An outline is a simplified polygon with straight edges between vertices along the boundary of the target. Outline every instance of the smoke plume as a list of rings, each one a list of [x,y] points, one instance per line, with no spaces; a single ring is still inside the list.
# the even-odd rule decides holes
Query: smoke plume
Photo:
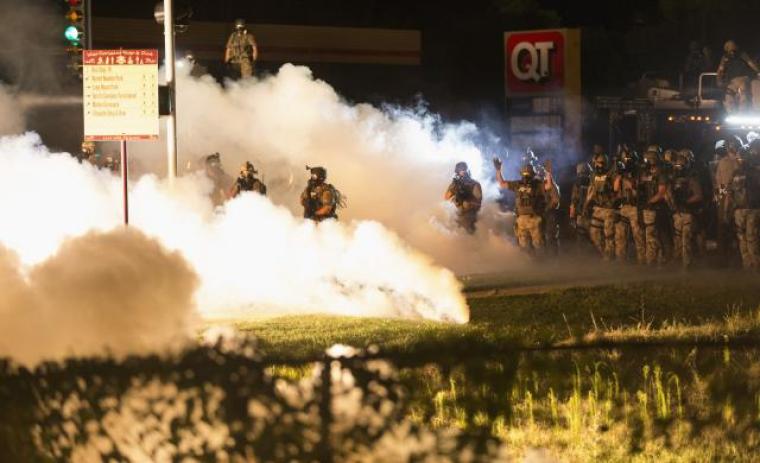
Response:
[[[167,252],[154,240],[135,230],[121,230],[105,234],[92,233],[64,242],[59,251],[48,259],[22,273],[20,263],[14,253],[0,247],[0,280],[3,290],[0,294],[0,356],[9,356],[22,363],[32,363],[48,359],[58,359],[68,356],[93,356],[108,352],[116,356],[157,352],[180,347],[192,337],[195,316],[193,298],[198,278],[179,254]]]
[[[191,171],[200,167],[200,159],[209,153],[220,152],[225,169],[233,175],[241,163],[250,159],[262,174],[274,203],[283,205],[296,215],[302,214],[298,200],[307,178],[304,165],[322,165],[328,170],[328,178],[348,199],[348,207],[338,212],[342,220],[377,220],[440,264],[460,273],[486,272],[511,267],[522,258],[504,238],[508,220],[501,216],[492,200],[498,196],[489,153],[484,153],[474,141],[481,133],[470,123],[447,124],[422,109],[378,108],[365,104],[352,105],[345,101],[326,83],[313,78],[308,68],[285,64],[276,75],[228,83],[224,87],[209,76],[197,79],[181,73],[178,84],[178,126],[181,163]],[[482,183],[486,196],[478,233],[474,236],[463,234],[454,223],[454,207],[443,201],[443,194],[453,174],[454,164],[466,160],[474,177]],[[143,170],[165,172],[165,163],[160,145],[140,144],[135,147]]]

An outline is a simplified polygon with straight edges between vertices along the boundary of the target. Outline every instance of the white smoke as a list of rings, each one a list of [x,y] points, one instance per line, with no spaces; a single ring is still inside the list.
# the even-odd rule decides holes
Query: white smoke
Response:
[[[134,230],[119,230],[108,234],[92,233],[63,243],[58,253],[38,265],[26,268],[26,273],[13,253],[0,247],[0,357],[11,357],[20,362],[30,364],[49,359],[61,359],[67,356],[98,355],[108,352],[116,356],[160,352],[179,347],[192,338],[194,325],[193,296],[198,280],[181,255],[168,253],[155,241]]]
[[[434,266],[422,255],[410,249],[395,235],[375,222],[324,223],[319,226],[294,216],[287,210],[260,196],[245,194],[227,204],[223,210],[213,211],[207,194],[212,186],[205,177],[194,175],[183,176],[172,191],[155,176],[145,175],[131,187],[131,223],[170,249],[180,251],[201,279],[195,296],[201,314],[208,318],[252,316],[267,314],[318,312],[351,315],[407,317],[466,322],[469,311],[452,272]],[[121,215],[121,195],[119,179],[108,172],[78,162],[67,154],[48,152],[34,133],[18,137],[0,138],[0,207],[7,227],[0,227],[0,243],[15,251],[25,268],[43,262],[55,253],[65,239],[80,236],[91,230],[110,230],[119,226]]]
[[[471,140],[479,133],[472,123],[446,124],[424,111],[398,108],[378,108],[365,104],[352,105],[343,100],[327,83],[314,79],[309,68],[285,64],[275,76],[227,83],[226,89],[208,76],[198,79],[182,74],[178,82],[178,126],[181,163],[199,167],[198,160],[211,152],[220,152],[225,169],[233,175],[244,161],[251,160],[264,177],[274,202],[285,206],[296,215],[302,214],[298,199],[307,179],[304,165],[321,165],[328,169],[328,178],[348,199],[348,207],[338,212],[342,220],[376,220],[397,233],[413,246],[433,258],[435,262],[459,273],[470,273],[500,270],[523,259],[505,239],[507,220],[499,215],[492,200],[498,195],[489,153],[483,153]],[[476,236],[464,235],[453,224],[453,206],[442,201],[443,195],[458,161],[466,161],[474,177],[481,182],[487,196]],[[142,144],[135,146],[139,160],[151,171],[164,172],[165,164],[160,145]]]

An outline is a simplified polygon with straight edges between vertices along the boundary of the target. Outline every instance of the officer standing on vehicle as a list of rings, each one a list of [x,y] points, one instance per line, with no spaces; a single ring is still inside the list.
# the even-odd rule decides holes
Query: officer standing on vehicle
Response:
[[[726,89],[724,107],[727,112],[749,109],[751,102],[755,109],[760,109],[760,98],[757,78],[760,71],[760,67],[745,53],[740,51],[737,45],[732,39],[724,43],[724,54],[720,62],[717,72],[718,85]]]
[[[247,78],[253,76],[255,69],[255,63],[258,58],[258,48],[253,34],[249,32],[243,19],[237,19],[234,24],[235,29],[229,37],[225,50],[224,62],[232,68],[237,77]]]
[[[455,167],[455,175],[445,193],[443,198],[447,201],[452,201],[455,205],[457,209],[457,224],[466,231],[471,234],[475,233],[478,213],[481,207],[482,201],[482,189],[480,183],[473,179],[465,162],[458,162]]]
[[[254,176],[258,173],[251,163],[247,161],[240,167],[240,174],[233,185],[230,195],[233,198],[239,195],[240,193],[248,191],[257,193],[265,196],[267,192],[266,185]]]

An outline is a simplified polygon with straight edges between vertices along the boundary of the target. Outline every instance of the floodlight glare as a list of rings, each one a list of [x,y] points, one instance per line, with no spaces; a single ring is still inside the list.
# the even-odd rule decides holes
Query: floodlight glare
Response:
[[[731,115],[726,117],[725,123],[729,125],[744,126],[753,126],[760,125],[760,115],[756,114],[748,115],[750,114],[745,114],[741,115]]]

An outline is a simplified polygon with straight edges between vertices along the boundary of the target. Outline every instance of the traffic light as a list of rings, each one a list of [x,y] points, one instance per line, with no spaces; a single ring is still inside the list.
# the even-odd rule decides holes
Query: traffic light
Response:
[[[64,38],[67,44],[66,49],[69,56],[69,63],[68,67],[77,75],[81,77],[82,67],[82,51],[84,47],[85,33],[85,7],[84,2],[87,0],[65,0],[69,7],[65,17],[67,21],[63,32]]]

